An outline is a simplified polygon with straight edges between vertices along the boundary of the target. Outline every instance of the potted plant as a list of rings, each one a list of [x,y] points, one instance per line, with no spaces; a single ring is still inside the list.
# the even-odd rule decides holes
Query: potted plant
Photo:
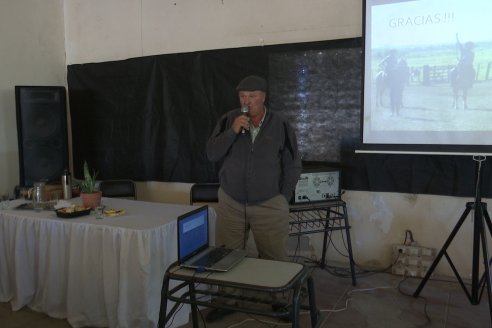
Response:
[[[101,191],[96,189],[96,178],[98,173],[93,170],[92,175],[89,170],[88,165],[86,161],[84,161],[83,170],[83,179],[80,183],[80,196],[82,200],[84,206],[93,208],[100,206],[101,200]]]

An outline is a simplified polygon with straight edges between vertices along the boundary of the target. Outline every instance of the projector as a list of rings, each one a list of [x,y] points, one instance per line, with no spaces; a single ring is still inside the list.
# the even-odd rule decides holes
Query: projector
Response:
[[[291,200],[291,204],[297,204],[319,202],[340,199],[340,170],[328,167],[312,167],[312,168],[304,168],[297,183],[294,194]]]

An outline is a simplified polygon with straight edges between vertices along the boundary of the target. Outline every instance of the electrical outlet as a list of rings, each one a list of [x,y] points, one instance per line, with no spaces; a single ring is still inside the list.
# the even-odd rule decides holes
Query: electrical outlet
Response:
[[[392,273],[398,275],[405,275],[415,277],[424,277],[429,268],[432,264],[436,254],[436,249],[419,246],[401,245],[393,245],[393,252],[394,264],[392,267]]]

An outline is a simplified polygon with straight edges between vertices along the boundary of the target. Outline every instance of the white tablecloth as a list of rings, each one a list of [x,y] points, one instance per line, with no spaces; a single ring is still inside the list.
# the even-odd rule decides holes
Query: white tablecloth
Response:
[[[196,207],[189,206],[103,198],[103,204],[110,208],[125,209],[126,215],[96,219],[94,215],[71,219],[59,219],[54,212],[11,209],[0,210],[0,302],[11,302],[14,311],[26,306],[57,318],[66,318],[73,327],[91,326],[100,327],[156,327],[158,322],[162,281],[166,269],[177,257],[176,217]],[[178,312],[174,322],[175,326],[188,322],[188,309]],[[215,212],[210,208],[211,223],[215,222]],[[17,205],[16,201],[10,201],[10,207]],[[80,203],[79,199],[73,199],[73,203]]]

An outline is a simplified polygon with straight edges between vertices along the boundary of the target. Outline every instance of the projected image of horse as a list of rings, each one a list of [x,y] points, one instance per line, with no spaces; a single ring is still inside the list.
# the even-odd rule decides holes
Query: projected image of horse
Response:
[[[385,89],[388,87],[388,82],[387,75],[384,71],[380,71],[376,74],[375,78],[376,94],[376,107],[383,106],[383,97]]]
[[[473,66],[474,54],[473,50],[474,46],[474,42],[468,42],[463,45],[460,42],[458,38],[458,34],[456,34],[456,46],[460,55],[458,63],[449,73],[449,78],[453,92],[453,106],[455,109],[459,107],[458,103],[460,95],[462,96],[463,110],[468,108],[467,100],[468,90],[472,87],[475,80],[475,71]]]
[[[467,101],[468,91],[473,85],[475,78],[475,71],[473,67],[461,67],[457,66],[449,71],[449,77],[451,85],[453,92],[453,106],[456,110],[459,107],[458,102],[461,94],[463,106],[463,109],[467,109],[468,107]]]
[[[409,78],[409,69],[406,60],[402,58],[403,59],[399,59],[397,65],[395,69],[388,77],[388,82],[390,90],[390,99],[391,115],[400,115],[400,110],[403,106],[403,92]]]
[[[397,58],[394,51],[387,57],[386,57],[380,65],[383,69],[377,73],[375,77],[376,101],[376,107],[384,107],[383,102],[385,90],[389,88],[389,106],[391,109],[391,115],[399,115],[400,110],[403,106],[403,94],[405,86],[408,82],[410,71],[406,61],[404,58]]]

